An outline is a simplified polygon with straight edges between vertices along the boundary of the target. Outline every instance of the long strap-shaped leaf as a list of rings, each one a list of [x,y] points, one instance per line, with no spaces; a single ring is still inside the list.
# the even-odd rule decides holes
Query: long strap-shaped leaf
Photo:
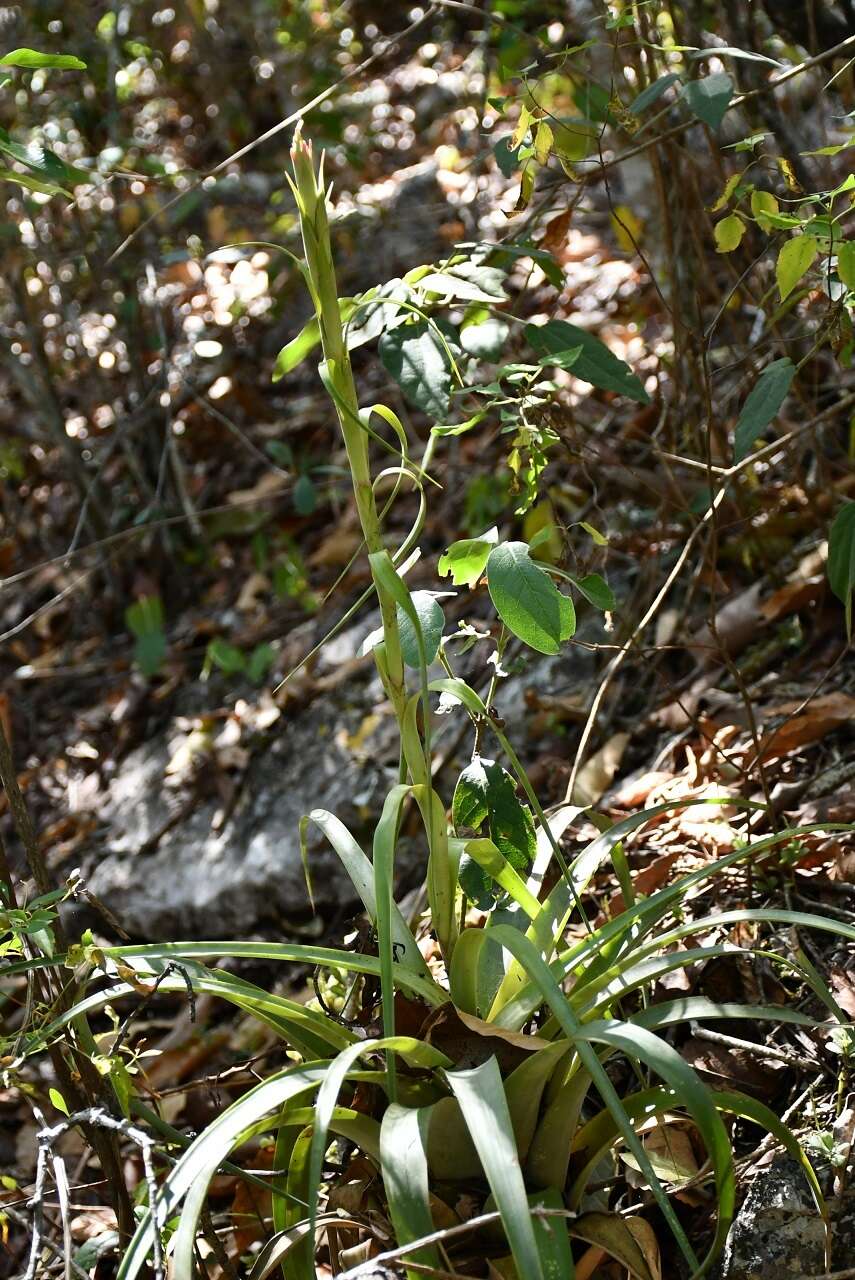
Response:
[[[182,1265],[186,1266],[182,1274],[178,1269],[178,1241],[176,1241],[175,1280],[192,1280],[192,1250],[198,1219],[211,1178],[219,1165],[229,1154],[241,1133],[264,1114],[270,1114],[290,1099],[316,1088],[325,1076],[329,1064],[324,1061],[288,1068],[255,1087],[213,1120],[178,1160],[161,1187],[156,1206],[152,1206],[139,1226],[122,1259],[116,1280],[133,1280],[141,1272],[152,1245],[155,1230],[159,1230],[173,1216],[191,1188],[199,1188],[191,1208],[185,1207],[178,1232],[183,1230]]]
[[[541,1258],[533,1226],[509,1111],[497,1062],[494,1056],[476,1068],[447,1073],[447,1079],[460,1106],[501,1216],[519,1276],[529,1280],[544,1280]]]
[[[231,941],[207,942],[159,943],[140,946],[135,945],[103,949],[106,956],[133,965],[141,976],[161,973],[165,963],[187,960],[213,959],[226,956],[239,958],[262,959],[341,969],[350,972],[380,976],[379,957],[362,953],[304,944]],[[435,1007],[449,1000],[448,994],[431,978],[426,980],[396,961],[395,976],[397,984],[419,996]]]
[[[373,871],[379,958],[380,956],[382,1021],[384,1037],[392,1037],[395,1033],[395,1011],[393,913],[394,856],[402,805],[412,788],[404,783],[392,788],[386,798],[380,819],[375,830],[373,846]],[[387,1091],[390,1102],[396,1102],[396,1077],[394,1055],[387,1052]]]
[[[356,1039],[353,1032],[318,1011],[274,993],[270,993],[227,972],[192,965],[183,967],[187,975],[169,975],[159,982],[159,991],[186,991],[188,977],[194,991],[218,996],[251,1014],[288,1041],[289,1045],[307,1059],[323,1058],[338,1052]],[[129,983],[121,983],[94,993],[78,1002],[38,1032],[31,1051],[50,1043],[62,1028],[78,1016],[99,1010],[121,998],[140,995],[140,988]]]
[[[313,1234],[317,1213],[324,1153],[327,1147],[330,1122],[342,1085],[359,1057],[366,1053],[379,1051],[398,1052],[411,1064],[431,1069],[452,1066],[450,1060],[434,1046],[411,1037],[400,1036],[361,1041],[345,1050],[330,1064],[318,1093],[315,1110],[315,1120],[309,1159],[309,1217]]]
[[[430,1209],[427,1152],[431,1107],[405,1108],[392,1103],[387,1109],[382,1121],[380,1133],[380,1155],[384,1186],[397,1244],[401,1246],[433,1233],[434,1225]],[[413,1261],[423,1266],[439,1268],[442,1263],[435,1247],[429,1247],[410,1254]],[[417,1280],[416,1272],[408,1272],[412,1280]]]
[[[377,926],[377,906],[374,870],[372,864],[345,825],[334,814],[322,809],[313,809],[301,823],[301,836],[308,822],[314,822],[322,831],[340,859],[372,922]],[[403,966],[425,978],[430,978],[430,973],[412,934],[396,904],[392,903],[390,910],[391,918],[390,923],[398,959]]]
[[[629,935],[631,927],[638,923],[641,930],[633,945],[639,945],[646,932],[662,919],[669,909],[699,884],[748,859],[754,860],[775,846],[815,831],[853,830],[852,825],[823,823],[782,830],[727,855],[717,861],[684,876],[676,883],[666,887],[622,912],[619,918],[606,923],[587,937],[564,952],[549,966],[559,981],[571,967],[584,974],[601,971],[597,961]],[[855,941],[855,931],[851,926],[817,916],[767,909],[724,913],[708,919],[704,924],[765,919],[828,930]],[[542,994],[536,984],[528,980],[500,1010],[489,1015],[500,1025],[510,1028],[521,1027],[542,1001]],[[658,937],[655,945],[660,947],[698,929],[696,920]]]
[[[567,1035],[573,1042],[582,1062],[619,1127],[665,1217],[668,1224],[695,1277],[702,1275],[712,1263],[726,1236],[733,1211],[735,1192],[732,1158],[726,1132],[703,1086],[689,1066],[672,1048],[647,1031],[624,1024],[599,1022],[583,1026],[575,1015],[547,965],[530,940],[507,926],[498,926],[494,935],[526,968]],[[715,1172],[719,1203],[717,1229],[713,1248],[700,1265],[693,1250],[612,1083],[591,1044],[591,1039],[607,1043],[645,1061],[676,1089],[692,1114],[705,1141]]]

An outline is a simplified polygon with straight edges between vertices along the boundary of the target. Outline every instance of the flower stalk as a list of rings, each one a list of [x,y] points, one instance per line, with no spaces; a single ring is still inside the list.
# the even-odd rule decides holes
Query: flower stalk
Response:
[[[413,609],[408,594],[384,545],[371,470],[366,415],[361,414],[340,310],[327,215],[323,162],[316,171],[310,145],[297,130],[292,147],[293,188],[300,220],[305,258],[302,270],[316,310],[324,358],[319,371],[333,401],[347,455],[358,514],[381,613],[383,640],[374,650],[375,664],[399,725],[401,744],[401,783],[410,778],[412,794],[420,810],[428,843],[427,890],[432,919],[445,959],[449,962],[457,934],[455,907],[457,862],[451,855],[444,807],[432,786],[427,699],[427,671],[422,661],[422,691],[425,719],[423,736],[416,721],[419,696],[407,694],[398,618],[398,604]]]

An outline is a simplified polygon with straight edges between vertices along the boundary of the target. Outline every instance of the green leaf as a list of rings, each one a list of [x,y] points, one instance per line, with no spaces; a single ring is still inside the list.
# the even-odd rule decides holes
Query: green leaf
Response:
[[[499,140],[493,147],[493,152],[498,168],[505,178],[513,177],[519,163],[517,154],[518,148],[511,148],[512,135],[507,135]]]
[[[689,1110],[704,1140],[713,1169],[718,1202],[716,1233],[708,1263],[723,1245],[733,1215],[735,1186],[732,1156],[726,1132],[705,1088],[691,1068],[670,1045],[645,1029],[612,1020],[581,1024],[573,1012],[564,994],[532,942],[516,931],[503,926],[495,931],[496,939],[521,963],[544,997],[565,1034],[574,1044],[577,1053],[618,1125],[626,1143],[638,1162],[662,1212],[694,1274],[698,1274],[698,1265],[686,1236],[613,1085],[592,1045],[601,1043],[622,1051],[633,1061],[641,1061],[656,1072],[675,1092],[681,1104]]]
[[[61,195],[71,198],[70,193],[63,187],[55,183],[44,181],[29,174],[25,174],[0,166],[0,180],[15,182],[26,190],[50,196]]]
[[[540,903],[528,889],[525,882],[491,838],[476,838],[465,842],[464,853],[473,862],[494,882],[520,906],[530,920],[534,919],[540,912]],[[461,886],[465,889],[461,878]]]
[[[814,237],[802,234],[787,241],[780,250],[776,264],[776,277],[782,302],[786,299],[813,263],[818,253],[818,240]]]
[[[378,337],[384,330],[392,328],[405,321],[410,313],[402,310],[398,304],[410,300],[412,287],[399,278],[395,277],[357,297],[354,301],[353,311],[343,318],[346,322],[345,338],[348,351],[354,350]]]
[[[681,95],[692,113],[700,120],[712,129],[717,130],[727,110],[734,92],[734,86],[731,77],[725,73],[715,73],[698,80],[691,81],[684,85]]]
[[[153,676],[159,670],[167,650],[162,603],[159,597],[147,596],[138,599],[126,609],[125,620],[129,629],[136,638],[134,657],[144,675]]]
[[[211,661],[225,673],[231,675],[237,674],[245,671],[247,662],[246,656],[242,650],[226,641],[219,636],[210,641],[207,647],[207,654]]]
[[[491,303],[507,301],[503,286],[506,273],[498,268],[464,261],[438,271],[432,271],[417,281],[419,287],[444,296],[469,301]]]
[[[314,809],[300,824],[301,845],[305,845],[306,829],[310,821],[319,826],[338,856],[372,923],[377,924],[377,905],[372,864],[346,826],[334,815],[323,809]],[[391,931],[398,965],[429,979],[429,970],[399,908],[393,903],[391,913]]]
[[[568,638],[568,627],[572,628],[574,620],[568,609],[569,601],[558,590],[549,575],[531,560],[528,547],[524,542],[512,542],[498,545],[490,552],[487,562],[487,577],[489,593],[499,616],[511,632],[531,648],[546,654],[557,654],[562,640]]]
[[[575,1273],[566,1217],[557,1216],[538,1216],[533,1218],[534,1231],[541,1257],[545,1280],[573,1280]],[[532,1205],[553,1210],[565,1210],[565,1205],[561,1193],[555,1188],[529,1194],[529,1201]]]
[[[296,512],[301,516],[305,517],[313,513],[317,505],[317,490],[310,476],[303,472],[298,478],[293,490],[292,499]]]
[[[48,1090],[50,1100],[55,1108],[68,1117],[70,1114],[67,1104],[62,1094],[56,1088],[52,1087]]]
[[[525,325],[524,336],[540,357],[540,364],[554,364],[552,357],[581,346],[581,351],[574,363],[573,370],[575,376],[600,388],[622,394],[639,403],[650,404],[650,399],[642,384],[626,363],[618,358],[597,338],[585,330],[566,321],[549,321],[543,325]]]
[[[534,858],[536,851],[536,836],[531,811],[517,797],[516,784],[512,776],[495,761],[476,756],[461,773],[455,789],[452,805],[452,820],[458,835],[463,829],[478,830],[488,820],[491,839],[513,868],[518,871],[527,870]]]
[[[264,642],[253,649],[248,659],[246,669],[248,678],[256,683],[260,682],[266,674],[275,659],[276,651],[270,643]]]
[[[432,325],[425,320],[415,322],[402,325],[381,335],[379,346],[379,355],[384,366],[399,384],[410,402],[429,416],[441,421],[449,412],[451,385],[451,366],[448,353]]]
[[[438,652],[445,621],[443,610],[433,594],[427,591],[416,591],[411,593],[411,600],[419,619],[427,666],[433,662]],[[415,669],[419,669],[421,665],[417,635],[412,621],[401,607],[397,605],[397,615],[402,655],[405,663]]]
[[[761,230],[768,232],[771,227],[769,215],[777,215],[779,211],[778,201],[772,193],[764,190],[754,190],[751,194],[750,202],[751,210]]]
[[[460,333],[460,344],[466,352],[478,358],[490,361],[498,361],[509,333],[509,326],[505,321],[492,314],[485,305],[468,309],[461,326]]]
[[[156,674],[162,664],[167,652],[166,638],[163,632],[153,632],[137,638],[133,651],[135,660],[143,675],[150,677]]]
[[[577,581],[576,586],[589,602],[599,609],[605,612],[614,612],[616,608],[616,601],[613,593],[607,582],[598,574],[592,573]]]
[[[427,1147],[431,1108],[427,1107],[408,1109],[392,1103],[383,1116],[380,1134],[380,1156],[383,1181],[397,1245],[402,1246],[432,1233],[434,1229],[429,1196]],[[435,1246],[415,1250],[407,1256],[415,1263],[437,1269],[441,1266]],[[424,1273],[408,1272],[411,1278]]]
[[[738,247],[745,233],[745,224],[738,214],[732,213],[717,223],[714,230],[714,236],[718,253],[729,252]]]
[[[453,543],[439,559],[437,569],[439,576],[451,575],[454,586],[465,584],[471,588],[476,584],[484,572],[491,549],[498,541],[498,529],[494,526],[479,538],[461,540]]]
[[[271,381],[276,382],[298,366],[314,347],[320,343],[321,338],[319,324],[317,318],[313,317],[296,336],[279,351],[275,361]]]
[[[796,371],[791,359],[787,357],[775,361],[764,370],[747,398],[737,421],[734,436],[734,461],[738,463],[748,456],[755,441],[764,428],[776,417],[788,393]]]
[[[42,181],[51,186],[60,184],[64,188],[79,184],[92,182],[92,175],[86,171],[68,164],[47,148],[39,144],[25,146],[14,141],[5,129],[0,128],[0,151],[37,174]]]
[[[527,1280],[544,1280],[541,1257],[534,1231],[508,1107],[496,1058],[492,1057],[479,1066],[468,1070],[448,1072],[446,1078],[459,1104],[495,1200],[519,1275]]]
[[[652,105],[680,78],[678,74],[673,72],[662,76],[646,87],[632,102],[629,107],[629,112],[633,115],[639,115]]]
[[[608,545],[608,537],[591,524],[585,521],[580,521],[580,527],[584,529],[592,539],[597,546],[604,546]]]
[[[176,1254],[181,1244],[184,1259],[188,1264],[184,1274],[192,1274],[192,1251],[198,1219],[204,1204],[210,1179],[245,1130],[301,1093],[314,1089],[325,1077],[329,1065],[325,1062],[290,1067],[271,1076],[217,1115],[180,1157],[161,1186],[156,1207],[145,1214],[121,1260],[116,1280],[133,1280],[143,1269],[152,1246],[153,1234],[175,1215],[182,1201],[188,1197],[175,1242]]]
[[[846,288],[851,290],[855,289],[855,241],[845,241],[837,247],[837,275]]]
[[[455,830],[459,834],[464,829],[479,830],[488,816],[487,795],[488,780],[487,767],[495,763],[476,755],[460,774],[455,789],[452,802],[452,820]]]
[[[86,63],[73,55],[59,55],[47,54],[28,48],[18,48],[0,58],[0,66],[13,66],[28,69],[40,69],[44,68],[86,70]]]
[[[754,51],[750,51],[728,46],[712,46],[704,49],[699,49],[689,54],[689,61],[697,61],[708,58],[728,56],[740,59],[759,62],[780,68],[783,64],[768,56]]]
[[[852,614],[853,592],[855,588],[855,501],[847,501],[839,510],[831,527],[828,542],[828,557],[827,572],[831,589],[844,606],[845,610],[847,634],[851,641],[852,635]]]

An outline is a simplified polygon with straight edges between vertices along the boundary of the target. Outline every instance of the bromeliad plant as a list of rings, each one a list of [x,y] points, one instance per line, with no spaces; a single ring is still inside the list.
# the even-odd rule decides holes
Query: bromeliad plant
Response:
[[[118,1280],[135,1280],[167,1226],[173,1280],[193,1280],[198,1229],[212,1178],[250,1138],[275,1135],[272,1237],[250,1267],[251,1280],[281,1268],[286,1280],[314,1278],[318,1233],[325,1228],[334,1271],[362,1256],[347,1247],[379,1233],[411,1276],[466,1267],[473,1256],[491,1256],[500,1274],[532,1280],[574,1276],[574,1242],[586,1242],[614,1256],[635,1278],[651,1280],[658,1274],[657,1241],[643,1216],[615,1212],[599,1186],[614,1176],[617,1153],[638,1172],[694,1277],[706,1273],[723,1243],[735,1208],[734,1165],[725,1114],[761,1125],[801,1163],[821,1213],[825,1213],[818,1181],[796,1139],[764,1104],[739,1093],[709,1090],[667,1039],[668,1029],[691,1020],[737,1018],[806,1024],[812,1019],[792,1009],[722,1004],[694,996],[650,1004],[651,985],[667,974],[743,950],[722,940],[732,927],[799,926],[855,940],[848,924],[781,910],[730,910],[686,921],[682,909],[731,868],[773,857],[778,847],[816,828],[786,831],[754,841],[645,898],[635,898],[621,843],[646,822],[679,804],[656,806],[606,829],[568,865],[558,841],[579,810],[566,806],[547,818],[491,704],[454,673],[437,597],[406,587],[424,513],[431,448],[415,462],[400,420],[385,405],[359,406],[331,254],[324,180],[299,137],[293,148],[293,182],[306,254],[300,266],[311,294],[323,357],[320,373],[338,417],[382,625],[368,643],[400,730],[400,774],[377,821],[371,858],[334,814],[316,808],[303,823],[317,826],[335,850],[365,907],[377,947],[355,950],[290,943],[212,942],[80,949],[70,957],[80,983],[110,978],[32,1036],[29,1050],[57,1041],[66,1026],[155,982],[161,990],[193,989],[227,999],[281,1036],[294,1060],[231,1104],[191,1143],[137,1098],[115,1066],[116,1091],[127,1114],[152,1126],[179,1154],[123,1255]],[[555,653],[576,627],[573,604],[524,542],[501,543],[494,532],[451,546],[439,566],[459,586],[485,579],[502,626],[497,663],[508,632],[541,653]],[[308,965],[348,976],[339,1016],[266,991],[203,962],[225,955]],[[656,1155],[651,1138],[680,1115],[706,1153],[699,1178],[711,1188],[715,1225],[699,1257],[672,1199],[686,1174]],[[431,698],[438,693],[444,706],[471,717],[475,750],[455,789],[450,815],[432,780]],[[426,850],[427,915],[413,929],[393,898],[396,842],[410,805],[418,809]],[[783,947],[763,952],[770,964],[793,972],[822,1006],[838,1037],[846,1018],[808,960]],[[586,887],[609,859],[620,881],[625,907],[616,918],[593,924],[582,908]],[[383,534],[383,515],[405,484],[419,495],[419,519],[401,547],[390,553]],[[455,1208],[463,1188],[481,1195],[483,1223],[460,1231]],[[605,582],[592,577],[574,585],[600,608],[614,606]],[[402,327],[436,324],[415,303]],[[346,1171],[325,1179],[335,1142]],[[373,449],[394,454],[388,466],[372,469]],[[506,767],[481,751],[488,734]]]

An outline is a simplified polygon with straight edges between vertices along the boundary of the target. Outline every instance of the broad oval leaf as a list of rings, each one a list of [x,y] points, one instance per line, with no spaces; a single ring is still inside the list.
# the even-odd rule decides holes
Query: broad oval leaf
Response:
[[[527,543],[509,542],[497,546],[490,552],[487,562],[487,576],[489,593],[499,616],[511,632],[531,648],[548,655],[557,654],[568,625],[567,609],[561,602],[566,601],[548,575],[531,560]]]
[[[786,299],[813,263],[818,253],[818,240],[813,236],[801,234],[787,241],[780,250],[776,264],[776,277],[782,302]]]
[[[693,115],[714,130],[718,129],[733,97],[734,86],[731,77],[725,73],[716,73],[697,80],[691,81],[683,86],[682,96]]]
[[[452,581],[455,586],[464,584],[471,587],[477,583],[485,569],[491,549],[498,541],[498,529],[494,526],[479,538],[465,539],[453,543],[439,559],[437,569],[440,576],[451,574]]]
[[[427,591],[416,591],[411,593],[411,600],[419,620],[425,656],[425,661],[428,666],[434,661],[438,652],[445,621],[443,610],[433,594]],[[401,607],[397,605],[397,615],[402,655],[405,663],[412,668],[419,669],[421,665],[418,640],[414,624]]]
[[[617,605],[613,591],[604,578],[600,574],[592,573],[574,583],[588,601],[603,612],[615,612]]]
[[[777,415],[788,393],[796,371],[792,361],[786,356],[770,364],[763,372],[747,398],[736,425],[734,437],[734,461],[738,463],[747,456],[759,434]]]
[[[460,339],[463,349],[469,354],[488,361],[498,361],[509,333],[509,325],[482,305],[468,310],[460,329]]]
[[[714,237],[718,253],[730,252],[738,247],[744,235],[746,227],[742,219],[735,213],[729,215],[717,223],[714,230]]]
[[[452,819],[455,830],[459,833],[463,827],[478,831],[488,816],[487,795],[487,767],[495,763],[476,755],[462,771],[456,785],[452,802]]]
[[[776,197],[770,192],[758,189],[752,192],[750,200],[751,210],[761,230],[769,231],[771,226],[768,215],[775,215],[779,213],[779,206]]]
[[[434,326],[424,319],[404,324],[382,335],[379,344],[379,355],[384,366],[400,385],[408,400],[434,419],[442,420],[448,415],[451,389],[451,366],[449,355]],[[455,335],[449,335],[453,343]]]
[[[650,399],[641,382],[626,363],[613,354],[605,344],[589,332],[566,321],[554,320],[542,325],[526,324],[524,331],[526,339],[541,358],[539,362],[544,365],[556,364],[554,357],[562,356],[576,348],[581,348],[572,364],[574,376],[601,389],[623,394],[640,403],[649,404]]]

